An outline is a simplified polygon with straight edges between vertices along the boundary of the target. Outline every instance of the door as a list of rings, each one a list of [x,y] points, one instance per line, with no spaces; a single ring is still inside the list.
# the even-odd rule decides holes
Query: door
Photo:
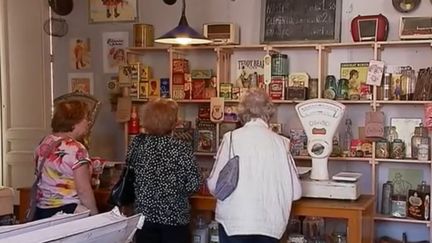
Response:
[[[30,186],[34,178],[33,150],[43,136],[49,132],[51,112],[52,94],[50,68],[50,39],[43,29],[43,25],[49,17],[48,0],[0,0],[0,25],[1,81],[1,98],[2,106],[1,113],[2,133],[1,160],[2,168],[2,184],[13,188]]]

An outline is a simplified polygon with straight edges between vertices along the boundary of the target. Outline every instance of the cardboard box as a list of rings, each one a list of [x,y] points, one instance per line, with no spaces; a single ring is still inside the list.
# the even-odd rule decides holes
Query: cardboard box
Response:
[[[418,190],[412,190],[412,189],[408,191],[407,208],[407,216],[415,219],[424,220],[429,220],[430,212],[429,213],[430,203],[430,193],[422,192],[416,191]]]

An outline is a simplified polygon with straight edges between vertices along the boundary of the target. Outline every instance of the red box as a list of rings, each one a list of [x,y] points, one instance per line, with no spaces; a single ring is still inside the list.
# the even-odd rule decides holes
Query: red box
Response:
[[[284,97],[284,82],[283,78],[275,78],[273,77],[269,85],[269,96],[270,96],[272,100],[282,100]]]
[[[173,73],[181,73],[179,74],[189,73],[189,69],[188,60],[186,59],[173,59],[172,65],[173,69]]]
[[[176,73],[178,74],[173,74],[173,85],[183,85],[185,82],[185,77],[184,79],[185,75],[184,74],[180,74]]]

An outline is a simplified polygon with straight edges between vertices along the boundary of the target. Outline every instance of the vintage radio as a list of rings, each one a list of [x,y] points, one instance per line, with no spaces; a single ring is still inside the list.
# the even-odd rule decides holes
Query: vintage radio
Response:
[[[231,23],[210,23],[208,24],[204,24],[203,31],[204,36],[213,41],[212,44],[219,45],[236,44],[240,44],[240,36],[239,29],[238,25]]]
[[[404,16],[406,17],[401,17],[400,22],[399,35],[401,40],[410,39],[432,39],[432,17],[412,17]]]
[[[352,20],[351,25],[351,31],[352,37],[354,42],[369,41],[385,41],[387,40],[389,24],[388,19],[384,15],[380,14],[378,15],[371,15],[363,16],[359,15]]]

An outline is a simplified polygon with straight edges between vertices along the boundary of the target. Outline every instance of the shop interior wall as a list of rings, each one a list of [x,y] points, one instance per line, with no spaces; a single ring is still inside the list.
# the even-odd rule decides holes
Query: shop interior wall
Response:
[[[124,160],[123,127],[115,122],[114,114],[109,104],[109,95],[106,84],[112,75],[103,73],[102,60],[102,33],[106,32],[123,31],[129,31],[129,43],[132,43],[132,29],[133,23],[110,23],[88,24],[88,1],[74,0],[74,10],[68,15],[63,17],[67,21],[69,28],[68,34],[63,37],[55,37],[53,42],[54,60],[54,83],[53,87],[54,97],[66,93],[68,88],[67,79],[68,73],[77,72],[71,69],[69,63],[69,42],[71,38],[82,37],[90,37],[92,68],[83,72],[92,72],[94,76],[94,94],[103,104],[97,120],[92,132],[91,151],[92,156],[99,156],[111,160]],[[241,29],[241,44],[259,44],[260,31],[261,0],[187,0],[186,14],[190,25],[201,32],[202,24],[210,22],[232,22],[238,24]],[[352,18],[358,15],[372,15],[381,13],[387,17],[390,23],[389,40],[398,40],[399,16],[428,16],[432,11],[432,4],[428,1],[423,1],[417,10],[409,14],[402,14],[393,9],[391,1],[385,0],[343,0],[342,12],[341,35],[342,42],[351,42],[350,25]],[[175,27],[178,23],[181,10],[181,0],[173,5],[167,5],[161,0],[138,0],[139,16],[139,22],[153,24],[156,37]],[[347,49],[338,54],[349,60],[356,53]],[[353,120],[364,120],[361,118],[353,117]]]

